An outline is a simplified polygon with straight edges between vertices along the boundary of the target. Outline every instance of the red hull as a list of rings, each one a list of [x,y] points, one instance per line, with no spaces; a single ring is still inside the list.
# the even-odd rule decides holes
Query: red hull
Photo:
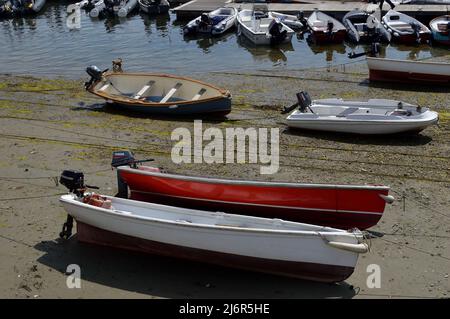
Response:
[[[324,282],[337,282],[342,281],[349,277],[353,272],[354,268],[348,267],[308,263],[264,259],[237,255],[227,254],[172,245],[162,243],[133,237],[111,232],[88,225],[83,223],[77,222],[77,239],[81,242],[106,246],[146,253],[185,259],[200,262],[214,264],[227,267],[244,269],[292,277],[309,280]]]
[[[417,73],[401,72],[393,71],[379,70],[369,69],[369,77],[370,81],[383,81],[390,82],[413,83],[424,83],[446,85],[450,85],[450,75],[445,76],[443,75]]]
[[[240,214],[283,219],[344,229],[354,228],[365,229],[377,224],[383,213],[386,202],[380,195],[388,195],[389,187],[356,187],[335,185],[287,184],[239,182],[209,179],[199,179],[160,173],[146,173],[141,170],[131,169],[119,169],[120,176],[129,186],[132,199],[206,210],[216,210]]]
[[[341,43],[345,40],[346,34],[346,30],[340,30],[332,35],[331,38],[326,32],[320,31],[314,31],[312,32],[313,38],[316,43]]]

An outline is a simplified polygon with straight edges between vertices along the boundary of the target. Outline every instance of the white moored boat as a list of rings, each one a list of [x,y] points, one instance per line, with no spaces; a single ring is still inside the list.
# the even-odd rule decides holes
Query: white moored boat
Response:
[[[407,60],[388,59],[384,58],[366,57],[369,70],[369,77],[370,81],[402,82],[403,83],[415,83],[437,85],[442,85],[446,86],[450,85],[450,63]]]
[[[238,35],[246,36],[253,44],[260,45],[273,45],[292,42],[291,41],[294,31],[286,25],[276,19],[268,17],[264,12],[261,12],[254,9],[252,10],[244,9],[239,12],[237,17],[238,25]]]
[[[431,38],[431,32],[428,27],[423,24],[419,21],[412,17],[397,11],[393,10],[389,10],[383,17],[381,21],[385,28],[390,32],[392,36],[392,40],[395,41],[406,44],[421,43],[427,43]]]
[[[433,124],[438,123],[438,113],[431,111],[427,108],[414,105],[395,100],[379,99],[370,99],[366,101],[349,101],[337,98],[316,100],[311,101],[308,94],[305,92],[297,93],[298,103],[285,110],[286,113],[298,105],[299,107],[287,117],[287,123],[290,127],[303,129],[362,134],[391,134],[405,132],[418,132]]]
[[[89,193],[84,193],[81,198],[74,194],[62,195],[60,200],[68,214],[77,221],[78,240],[154,253],[232,267],[241,268],[326,282],[335,282],[344,280],[352,274],[358,258],[358,254],[367,252],[368,246],[363,241],[363,234],[358,230],[347,231],[324,227],[279,220],[188,209],[117,198]],[[107,208],[95,206],[100,205]]]
[[[145,13],[150,15],[154,15],[168,13],[170,6],[169,2],[166,0],[138,0],[139,6],[141,11]]]
[[[190,21],[183,29],[184,35],[189,35],[201,33],[216,35],[222,34],[234,27],[236,23],[237,11],[235,8],[219,8],[215,10],[208,13],[204,13],[198,17]]]
[[[94,7],[90,12],[90,16],[93,18],[104,16],[117,16],[121,18],[124,18],[134,10],[138,7],[138,0],[103,0],[95,3]]]
[[[295,30],[302,29],[304,26],[302,22],[300,20],[298,16],[286,14],[281,13],[273,11],[269,11],[268,13],[268,17],[271,18],[277,19],[289,27]]]

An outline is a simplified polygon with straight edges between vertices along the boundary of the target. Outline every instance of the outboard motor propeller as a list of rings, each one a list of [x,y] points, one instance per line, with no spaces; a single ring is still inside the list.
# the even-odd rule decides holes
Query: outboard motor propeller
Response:
[[[272,20],[269,26],[268,31],[271,36],[271,44],[278,44],[282,43],[285,39],[287,35],[287,30],[282,30],[282,25],[279,21],[273,20]]]
[[[101,80],[103,75],[108,69],[106,69],[102,71],[96,66],[93,65],[86,68],[86,71],[90,77],[90,80],[87,82],[85,82],[85,89],[88,89],[93,83]]]

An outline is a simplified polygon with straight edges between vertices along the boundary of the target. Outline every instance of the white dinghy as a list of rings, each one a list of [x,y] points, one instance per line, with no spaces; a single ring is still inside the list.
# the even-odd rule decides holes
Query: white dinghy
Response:
[[[147,252],[233,267],[272,273],[300,278],[325,282],[336,282],[344,280],[353,273],[359,254],[368,252],[368,246],[364,242],[363,234],[358,230],[347,231],[324,227],[279,220],[188,209],[142,202],[88,193],[61,195],[60,201],[70,217],[77,221],[78,239],[89,241],[93,238],[104,240],[103,244],[114,245]],[[66,223],[61,236],[67,238],[65,231]],[[74,174],[69,174],[65,171],[66,176],[73,178]],[[72,179],[68,183],[77,182]]]
[[[268,17],[271,18],[277,19],[289,27],[295,30],[298,30],[303,28],[304,26],[302,22],[300,20],[298,16],[286,14],[281,13],[273,11],[269,11],[268,13]]]
[[[198,17],[188,23],[183,29],[184,35],[190,35],[202,33],[205,34],[219,35],[224,33],[234,27],[236,23],[237,14],[237,10],[234,8],[228,8],[222,7],[208,13],[204,13]]]
[[[254,45],[273,45],[291,42],[292,37],[295,32],[282,22],[268,16],[268,13],[261,11],[245,9],[239,12],[237,17],[238,25],[238,35],[246,36]]]
[[[405,132],[418,132],[433,124],[438,123],[438,113],[427,109],[429,108],[417,106],[399,101],[383,99],[371,99],[367,101],[349,101],[337,98],[316,100],[312,101],[306,92],[297,93],[298,102],[292,106],[285,109],[283,113],[286,113],[299,106],[299,107],[287,117],[287,123],[290,127],[303,129],[362,134],[391,134]]]

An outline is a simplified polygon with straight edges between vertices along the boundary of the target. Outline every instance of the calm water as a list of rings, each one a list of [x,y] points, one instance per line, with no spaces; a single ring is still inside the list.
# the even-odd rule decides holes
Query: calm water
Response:
[[[233,32],[218,38],[211,39],[205,38],[183,38],[182,27],[187,21],[177,21],[175,15],[160,16],[151,18],[142,14],[136,14],[124,20],[100,20],[92,19],[82,10],[81,30],[70,30],[66,25],[66,2],[50,0],[41,14],[34,18],[7,20],[0,20],[0,72],[55,76],[61,75],[77,78],[84,77],[84,70],[87,65],[94,64],[102,68],[109,67],[112,60],[118,57],[124,58],[126,70],[176,73],[181,74],[191,74],[195,72],[216,71],[224,70],[229,71],[264,69],[300,69],[348,63],[347,54],[353,49],[359,52],[362,48],[352,48],[346,45],[321,47],[308,44],[307,35],[294,37],[291,45],[286,45],[279,48],[269,48],[253,47],[248,43],[239,39]],[[404,58],[413,57],[424,58],[449,54],[448,50],[426,46],[414,47],[389,46],[386,50],[386,55],[393,58]]]

